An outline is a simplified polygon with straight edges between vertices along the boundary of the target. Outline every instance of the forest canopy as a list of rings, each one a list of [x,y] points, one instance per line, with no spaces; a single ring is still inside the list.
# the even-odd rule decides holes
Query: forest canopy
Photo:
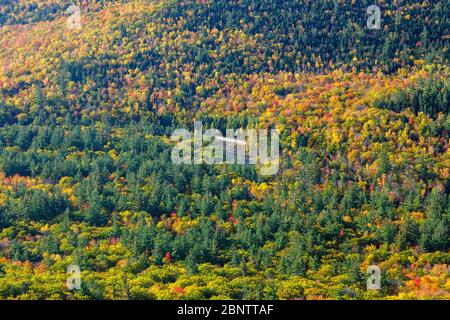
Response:
[[[381,29],[367,29],[367,8],[372,1],[185,0],[73,1],[81,10],[81,29],[68,29],[67,1],[52,0],[0,1],[0,299],[450,299],[450,232],[449,1],[380,1]],[[262,176],[258,165],[175,165],[171,159],[171,135],[177,127],[191,130],[195,119],[202,122],[205,129],[276,128],[280,134],[281,167],[275,176]],[[367,267],[377,264],[382,272],[381,290],[367,290]],[[81,290],[67,288],[67,267],[80,266]]]

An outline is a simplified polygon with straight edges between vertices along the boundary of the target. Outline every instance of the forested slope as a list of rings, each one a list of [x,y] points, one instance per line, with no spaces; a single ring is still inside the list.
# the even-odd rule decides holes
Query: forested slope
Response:
[[[227,1],[90,1],[79,3],[82,13],[82,30],[67,29],[64,1],[0,1],[0,264],[0,298],[213,299],[296,299],[449,298],[450,230],[449,72],[448,59],[449,6],[447,1],[397,1],[381,3],[382,21],[380,30],[369,30],[366,25],[368,1]],[[170,134],[178,127],[192,128],[194,119],[202,121],[205,128],[277,128],[281,138],[281,169],[276,176],[262,177],[258,167],[245,165],[175,165],[171,160]],[[366,267],[376,264],[382,269],[382,290],[366,290]],[[76,264],[82,271],[82,290],[71,291],[65,286],[67,266]]]

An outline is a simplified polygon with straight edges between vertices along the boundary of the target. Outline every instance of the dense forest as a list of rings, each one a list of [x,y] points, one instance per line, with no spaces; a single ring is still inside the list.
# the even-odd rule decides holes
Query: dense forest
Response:
[[[381,29],[367,29],[367,8],[372,1],[322,0],[140,0],[120,1],[0,0],[0,299],[450,299],[450,158],[449,1],[376,1],[381,10]],[[280,135],[281,167],[276,176],[263,176],[258,165],[176,165],[171,161],[172,134],[176,128],[192,128],[195,120],[202,121],[204,129],[276,128]],[[377,265],[382,271],[381,290],[366,290],[367,267]],[[67,9],[71,3],[81,7],[81,29],[67,29]],[[81,289],[72,291],[66,285],[69,265],[78,265],[81,271]]]

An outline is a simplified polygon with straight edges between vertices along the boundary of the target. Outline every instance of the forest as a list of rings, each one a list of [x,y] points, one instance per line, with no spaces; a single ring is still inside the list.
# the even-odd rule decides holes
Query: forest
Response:
[[[382,13],[380,30],[368,30],[366,9],[373,1],[325,0],[122,0],[71,1],[81,9],[81,29],[67,29],[67,0],[0,0],[0,299],[189,299],[309,299],[450,299],[450,85],[449,47],[450,13],[448,1],[376,1]],[[202,121],[204,128],[232,129],[247,128],[277,129],[280,136],[280,170],[273,176],[262,175],[257,165],[173,164],[171,134],[178,128],[192,129],[195,120]],[[381,290],[367,290],[367,268],[373,264],[381,268]],[[82,288],[73,291],[66,285],[68,266],[80,266]]]

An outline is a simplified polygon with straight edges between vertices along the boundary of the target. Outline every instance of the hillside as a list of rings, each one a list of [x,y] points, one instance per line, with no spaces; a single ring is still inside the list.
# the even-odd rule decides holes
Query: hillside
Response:
[[[80,2],[82,29],[68,29],[65,1],[0,1],[0,298],[19,299],[450,299],[450,162],[449,1],[397,1],[379,4],[382,14],[381,30],[371,30],[366,27],[368,1],[171,0],[89,1]],[[192,128],[195,120],[201,120],[205,129],[276,128],[280,134],[281,168],[275,176],[263,176],[258,165],[176,165],[171,159],[171,136],[176,128]],[[366,269],[377,264],[382,270],[382,290],[366,290]],[[81,267],[82,289],[73,291],[65,286],[69,264]]]

